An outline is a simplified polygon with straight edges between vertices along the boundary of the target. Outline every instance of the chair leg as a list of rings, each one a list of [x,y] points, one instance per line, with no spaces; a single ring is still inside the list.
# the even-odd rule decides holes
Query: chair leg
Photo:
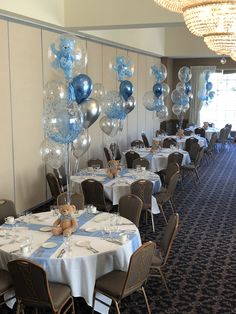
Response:
[[[164,218],[166,224],[167,226],[167,220],[163,209],[162,205],[158,204],[161,212]]]
[[[199,180],[200,183],[200,178],[197,170],[196,167],[194,170],[198,180]]]
[[[117,301],[113,300],[114,301],[117,313],[118,314],[120,314],[119,306]]]
[[[174,203],[172,199],[170,199],[169,202],[173,213],[176,213],[176,208]]]
[[[142,292],[144,296],[147,308],[149,314],[151,314],[151,312],[147,297],[144,287],[140,288],[142,289]]]
[[[17,304],[16,314],[20,314],[21,312],[21,300],[20,302],[18,299]]]
[[[152,224],[153,232],[155,232],[154,218],[153,214],[150,210]]]
[[[168,288],[166,280],[164,274],[161,269],[162,268],[158,268],[160,274],[163,282],[164,282],[165,287],[168,293],[169,295],[170,293],[169,288]]]

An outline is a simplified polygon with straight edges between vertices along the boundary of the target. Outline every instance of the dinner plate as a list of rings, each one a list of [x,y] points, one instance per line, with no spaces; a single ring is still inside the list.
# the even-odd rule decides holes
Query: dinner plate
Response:
[[[82,247],[88,247],[90,245],[90,241],[82,240],[78,241],[76,243],[77,246]]]
[[[48,249],[53,248],[57,246],[57,243],[53,242],[46,242],[41,245],[43,248],[47,248]]]
[[[39,230],[43,232],[48,232],[52,230],[52,227],[46,226],[43,227],[42,226]]]
[[[6,221],[5,222],[6,225],[13,225],[17,223],[17,221],[15,219],[14,222],[10,223]]]

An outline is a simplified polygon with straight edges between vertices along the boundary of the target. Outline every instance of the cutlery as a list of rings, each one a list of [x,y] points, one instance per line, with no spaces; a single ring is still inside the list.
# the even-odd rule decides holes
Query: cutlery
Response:
[[[90,245],[89,244],[86,248],[92,252],[96,254],[97,253],[99,253],[99,251],[94,248]]]
[[[62,249],[58,255],[57,254],[57,258],[62,258],[65,253],[65,249]]]

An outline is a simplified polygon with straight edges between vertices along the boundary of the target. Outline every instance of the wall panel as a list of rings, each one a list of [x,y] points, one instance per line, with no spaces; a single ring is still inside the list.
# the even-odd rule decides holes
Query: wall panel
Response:
[[[10,22],[9,25],[9,36],[10,58],[12,106],[13,136],[15,175],[15,199],[17,210],[21,211],[25,209],[30,208],[45,200],[45,175],[39,151],[39,146],[43,138],[43,132],[41,122],[42,110],[43,108],[42,103],[42,60],[41,37],[41,29]]]
[[[10,92],[9,64],[8,37],[8,25],[7,21],[0,20],[0,79],[0,102],[1,106],[0,125],[0,133],[1,151],[0,174],[0,198],[5,198],[9,199],[14,200],[14,186],[13,173],[14,169],[13,158],[12,135],[11,109]]]

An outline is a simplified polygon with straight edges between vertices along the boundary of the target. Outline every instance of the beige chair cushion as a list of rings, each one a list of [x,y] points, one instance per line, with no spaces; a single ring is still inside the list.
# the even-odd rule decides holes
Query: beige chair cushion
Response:
[[[124,284],[125,278],[126,280],[127,273],[119,270],[115,270],[101,277],[96,280],[96,284],[95,289],[96,289],[105,293],[106,294],[113,296],[118,299],[121,295]]]
[[[59,309],[62,304],[70,297],[71,290],[70,289],[67,285],[58,283],[55,283],[49,282],[49,288],[54,306],[57,309]]]

